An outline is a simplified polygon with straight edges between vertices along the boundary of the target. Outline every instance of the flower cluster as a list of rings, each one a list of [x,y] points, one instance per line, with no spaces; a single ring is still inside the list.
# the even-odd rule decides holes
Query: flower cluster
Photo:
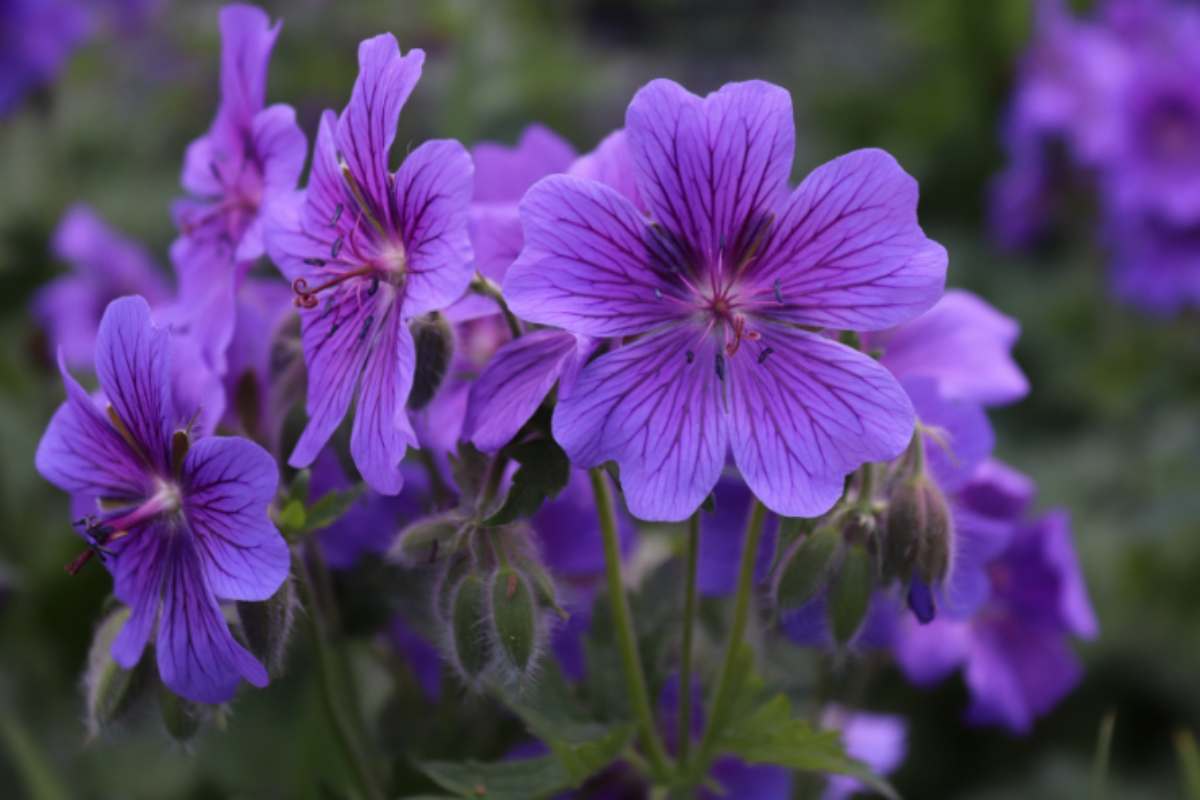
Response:
[[[261,687],[282,662],[298,583],[325,673],[335,633],[322,615],[333,601],[323,572],[385,561],[409,591],[385,631],[432,703],[444,694],[436,652],[465,687],[496,693],[561,761],[528,796],[584,785],[584,797],[625,785],[718,783],[737,796],[791,796],[791,768],[842,771],[825,796],[846,795],[896,766],[904,751],[904,724],[818,698],[811,721],[793,714],[785,693],[766,702],[744,636],[756,596],[774,603],[787,637],[838,651],[886,646],[916,683],[931,682],[962,666],[973,696],[971,719],[1024,730],[1078,679],[1068,638],[1096,632],[1063,512],[1033,516],[1029,481],[991,458],[994,437],[984,409],[1023,397],[1028,384],[1009,354],[1018,326],[969,292],[943,291],[948,253],[917,224],[918,185],[887,152],[863,149],[830,161],[791,187],[795,132],[790,94],[766,82],[730,83],[702,97],[669,80],[653,80],[634,95],[622,126],[583,156],[550,130],[531,125],[515,147],[436,140],[413,146],[395,169],[391,152],[404,103],[418,85],[425,56],[385,34],[362,41],[347,105],[320,115],[306,181],[299,187],[309,143],[290,105],[266,105],[267,63],[281,28],[255,7],[233,5],[221,11],[221,102],[210,128],[185,151],[172,257],[177,289],[161,278],[150,256],[79,205],[66,214],[54,247],[74,271],[42,289],[34,309],[58,355],[68,399],[52,419],[36,455],[39,472],[72,495],[85,548],[68,571],[101,560],[125,609],[101,626],[92,660],[134,670],[152,639],[161,683],[183,698],[207,705],[231,700],[240,679]],[[725,655],[707,698],[691,667],[697,596],[737,595]],[[579,701],[605,702],[594,683],[624,677],[622,705],[571,723],[569,759],[549,717],[530,710],[544,683]],[[630,559],[648,588],[661,580],[685,596],[682,628],[636,630],[623,571]],[[688,521],[683,576],[668,569],[678,526],[646,524]],[[67,371],[92,365],[100,388],[91,395]],[[664,644],[662,659],[641,659],[638,638]],[[372,766],[356,765],[366,796],[376,796]],[[635,726],[643,757],[625,756]],[[635,723],[612,727],[612,714],[629,712]],[[671,665],[647,680],[646,663]]]
[[[1104,223],[1101,237],[1111,252],[1112,287],[1120,297],[1152,313],[1169,314],[1200,304],[1200,198],[1196,187],[1200,171],[1200,68],[1193,43],[1200,28],[1200,13],[1189,4],[1172,0],[1104,0],[1089,19],[1074,17],[1061,0],[1042,0],[1038,3],[1033,40],[1022,60],[1003,134],[1010,164],[995,180],[992,189],[993,228],[1000,241],[1013,247],[1028,244],[1045,232],[1073,176],[1095,186]]]

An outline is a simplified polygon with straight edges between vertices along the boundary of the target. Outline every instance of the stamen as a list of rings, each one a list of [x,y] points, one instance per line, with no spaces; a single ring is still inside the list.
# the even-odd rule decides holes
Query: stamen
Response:
[[[765,363],[767,359],[774,351],[773,347],[767,346],[757,355],[757,363],[760,365]]]
[[[715,369],[717,377],[720,381],[724,381],[725,377],[725,364],[724,359],[721,353],[717,353],[715,357]]]
[[[362,212],[381,236],[386,239],[388,236],[382,224],[377,218],[362,192],[360,186],[343,156],[339,152],[338,159],[341,173],[356,203]]]
[[[373,315],[367,315],[363,322],[362,328],[358,337],[359,341],[365,340],[374,318]]]
[[[310,266],[318,267],[322,267],[326,265],[326,261],[319,258],[312,257],[303,259],[303,263]]]
[[[209,164],[210,171],[215,180],[219,183],[223,183],[223,179],[219,169],[215,161],[210,161]]]
[[[340,203],[336,204],[333,216],[329,223],[330,228],[336,226],[344,210],[344,204]]]
[[[695,360],[695,356],[694,351],[688,350],[685,357],[688,364],[692,364]]]
[[[343,236],[339,235],[332,244],[331,249],[331,258],[336,260],[340,252],[344,242]]]
[[[374,296],[378,291],[380,284],[380,277],[377,275],[373,275],[370,285],[367,291],[367,296]]]
[[[776,278],[773,285],[774,298],[778,304],[783,305],[784,301],[782,293],[782,283],[780,278]]]
[[[317,295],[321,292],[338,285],[349,279],[374,273],[373,267],[367,266],[336,275],[320,285],[310,288],[307,280],[303,277],[295,279],[292,284],[293,290],[297,295],[293,302],[297,307],[305,309],[315,308],[318,302]]]
[[[662,290],[656,287],[654,290],[654,295],[657,300],[662,300],[663,296]]]

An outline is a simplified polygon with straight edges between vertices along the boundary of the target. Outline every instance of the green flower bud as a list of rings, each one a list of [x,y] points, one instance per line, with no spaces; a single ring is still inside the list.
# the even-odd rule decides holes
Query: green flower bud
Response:
[[[289,576],[273,596],[265,601],[259,602],[241,601],[237,603],[237,612],[247,645],[251,652],[261,660],[271,674],[276,674],[283,666],[298,604],[294,582]]]
[[[178,742],[185,743],[191,740],[199,730],[206,715],[205,707],[176,695],[160,683],[158,697],[162,720],[168,734]]]
[[[419,566],[429,564],[451,553],[453,541],[467,520],[457,510],[418,519],[401,530],[388,555],[389,559],[410,566]]]
[[[784,612],[795,610],[813,599],[828,583],[842,537],[840,531],[830,526],[822,526],[792,544],[782,558],[776,574],[773,589],[777,607]]]
[[[121,718],[145,692],[152,683],[151,659],[144,656],[132,670],[125,670],[114,661],[111,655],[112,643],[130,616],[130,608],[119,606],[102,619],[93,638],[83,679],[86,710],[86,722],[89,735],[94,737]]]
[[[948,571],[951,555],[952,540],[951,517],[947,503],[940,490],[932,480],[922,475],[905,481],[893,493],[889,500],[883,554],[883,566],[885,579],[899,578],[906,583],[916,569],[929,584],[941,581]]]
[[[838,574],[831,586],[828,597],[828,610],[831,629],[836,642],[843,645],[849,642],[861,627],[867,613],[874,584],[874,570],[871,557],[863,545],[847,545]]]
[[[451,603],[450,663],[469,686],[475,686],[491,659],[490,641],[487,635],[488,611],[487,587],[482,579],[474,574],[468,574],[460,580],[454,590]]]
[[[453,329],[443,315],[434,312],[411,322],[411,330],[414,341],[416,358],[412,387],[407,402],[408,409],[421,410],[433,399],[447,372],[454,349]]]
[[[495,649],[502,661],[502,665],[509,668],[519,676],[526,674],[534,663],[536,654],[540,649],[541,633],[534,595],[525,577],[512,568],[504,567],[492,575],[489,589],[491,633],[494,638]]]

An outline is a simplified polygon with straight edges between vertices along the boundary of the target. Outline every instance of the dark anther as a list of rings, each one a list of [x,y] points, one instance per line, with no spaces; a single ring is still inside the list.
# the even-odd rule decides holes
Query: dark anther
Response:
[[[662,292],[657,286],[654,290],[655,297],[657,300],[661,300],[663,296]]]
[[[378,275],[372,276],[372,278],[367,292],[368,296],[374,296],[377,292],[379,288],[380,284],[380,279]]]
[[[210,161],[209,163],[210,171],[214,178],[218,183],[222,183],[223,181],[221,174],[217,165],[215,161]]]
[[[694,363],[695,356],[694,352],[689,349],[686,353],[686,360],[688,364]]]
[[[368,315],[363,322],[362,328],[358,337],[360,341],[366,340],[365,339],[373,322],[373,315]]]
[[[718,379],[722,381],[725,379],[725,362],[724,357],[721,353],[717,353],[715,359],[715,369]]]
[[[331,259],[337,259],[343,244],[343,236],[339,235],[334,241],[331,247]]]
[[[782,292],[781,278],[776,278],[773,285],[773,290],[775,299],[778,304],[784,304]]]
[[[344,210],[344,205],[341,203],[337,203],[331,220],[329,224],[330,227],[336,226]]]
[[[323,267],[326,263],[326,261],[319,258],[312,257],[303,259],[303,262],[307,265],[317,267]]]
[[[774,351],[772,347],[767,346],[758,354],[757,359],[758,364],[763,364],[767,359]]]

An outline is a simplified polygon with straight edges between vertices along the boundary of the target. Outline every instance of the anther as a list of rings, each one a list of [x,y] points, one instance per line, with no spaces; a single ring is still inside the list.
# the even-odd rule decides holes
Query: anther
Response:
[[[767,359],[774,351],[772,347],[767,346],[758,354],[757,359],[758,364],[763,364]]]
[[[223,183],[223,179],[220,172],[218,167],[215,161],[210,161],[209,164],[210,171],[215,180],[219,183]]]
[[[695,359],[695,355],[693,351],[688,350],[685,357],[688,364],[693,363]]]
[[[724,358],[721,353],[717,353],[715,357],[715,371],[719,380],[724,381],[725,377],[725,363]]]
[[[661,300],[663,296],[661,289],[656,287],[654,290],[654,295],[657,300]]]
[[[370,285],[367,292],[367,296],[374,296],[377,292],[379,288],[380,284],[380,277],[376,275],[372,277]]]
[[[343,236],[339,235],[332,244],[330,254],[331,259],[337,259],[343,245],[344,240]]]
[[[318,286],[311,288],[305,278],[298,278],[293,281],[292,288],[296,295],[294,302],[297,307],[307,309],[315,308],[318,303],[317,296],[320,292],[336,286],[352,278],[366,275],[374,272],[372,267],[363,267],[358,269],[345,272],[336,275]]]
[[[773,291],[776,302],[781,305],[785,303],[782,294],[782,285],[780,277],[775,279],[773,286]]]
[[[359,341],[364,341],[373,322],[373,315],[368,315],[364,320],[360,333],[358,337]]]
[[[312,257],[303,259],[303,262],[307,265],[317,267],[322,267],[326,265],[326,261],[319,258]]]
[[[332,217],[329,223],[330,228],[336,226],[344,210],[344,205],[341,203],[337,203]]]

